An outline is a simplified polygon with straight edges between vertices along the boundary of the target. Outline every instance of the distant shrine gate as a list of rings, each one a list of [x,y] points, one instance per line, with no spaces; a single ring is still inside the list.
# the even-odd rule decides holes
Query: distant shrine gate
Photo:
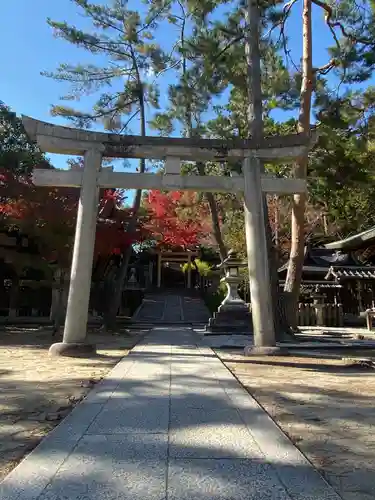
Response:
[[[70,287],[64,331],[63,342],[51,346],[50,353],[57,355],[69,355],[94,351],[95,347],[86,343],[87,326],[99,188],[145,189],[178,191],[182,190],[218,192],[243,193],[254,338],[254,345],[258,348],[275,346],[275,340],[263,202],[263,193],[290,194],[306,192],[306,182],[299,179],[284,179],[261,175],[260,161],[268,162],[291,161],[308,150],[313,139],[300,135],[264,138],[260,141],[250,140],[223,141],[219,140],[128,136],[87,131],[54,125],[23,116],[23,123],[28,136],[45,152],[84,156],[84,171],[35,169],[33,177],[36,186],[80,187],[80,194],[71,271]],[[181,160],[190,161],[208,161],[243,160],[243,175],[215,176],[181,175],[180,164]],[[165,160],[165,174],[115,172],[102,168],[102,157],[160,159]]]

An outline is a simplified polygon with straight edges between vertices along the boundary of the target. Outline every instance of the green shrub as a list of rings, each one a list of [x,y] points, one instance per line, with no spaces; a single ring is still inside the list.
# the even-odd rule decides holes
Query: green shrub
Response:
[[[215,313],[227,294],[227,288],[225,284],[221,282],[216,292],[212,293],[209,292],[205,293],[203,297],[206,305],[209,310],[211,314]]]

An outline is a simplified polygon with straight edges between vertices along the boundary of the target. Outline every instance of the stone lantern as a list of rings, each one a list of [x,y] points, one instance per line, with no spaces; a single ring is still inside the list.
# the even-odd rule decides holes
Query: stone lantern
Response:
[[[247,334],[252,332],[252,320],[249,305],[242,300],[238,293],[238,285],[241,283],[240,270],[248,265],[238,258],[236,253],[232,250],[228,253],[228,257],[216,268],[225,270],[225,275],[220,281],[226,284],[227,288],[227,294],[214,316],[209,320],[209,324],[206,328],[206,334]]]

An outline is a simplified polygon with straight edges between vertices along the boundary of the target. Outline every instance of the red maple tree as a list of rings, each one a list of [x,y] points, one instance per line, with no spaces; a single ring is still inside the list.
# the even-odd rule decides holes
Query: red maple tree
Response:
[[[144,199],[144,206],[149,214],[149,219],[145,226],[152,234],[159,247],[180,248],[184,250],[191,249],[198,245],[210,234],[211,230],[207,217],[207,210],[205,205],[199,201],[197,194],[193,192],[169,192],[167,193],[153,190],[148,192],[148,196]]]
[[[75,226],[79,195],[79,188],[53,188],[39,187],[34,185],[30,176],[26,175],[17,175],[8,170],[4,169],[0,173],[0,216],[3,226],[15,226],[36,243],[41,257],[48,262],[54,261],[63,267],[69,266],[74,238]],[[123,197],[122,192],[115,190],[101,190],[98,211],[98,217],[95,247],[95,259],[100,256],[123,253],[128,246],[134,242],[134,235],[131,239],[126,231],[128,211],[121,208]]]

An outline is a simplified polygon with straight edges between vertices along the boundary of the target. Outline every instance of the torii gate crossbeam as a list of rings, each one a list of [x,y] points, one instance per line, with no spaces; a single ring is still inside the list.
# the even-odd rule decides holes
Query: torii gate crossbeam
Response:
[[[43,186],[74,186],[80,188],[80,195],[72,262],[69,294],[63,342],[51,346],[50,354],[67,356],[96,351],[95,347],[87,344],[86,337],[99,188],[104,187],[109,188],[207,191],[243,193],[246,216],[246,234],[255,348],[268,350],[275,345],[272,302],[270,288],[268,255],[264,220],[263,193],[292,194],[306,191],[306,183],[299,179],[281,179],[268,176],[261,176],[260,161],[289,161],[307,151],[314,139],[299,135],[266,138],[259,142],[238,140],[225,142],[217,140],[126,136],[80,130],[57,126],[23,116],[23,123],[30,138],[38,144],[42,151],[65,154],[78,154],[84,156],[84,171],[34,170],[34,183]],[[243,176],[214,176],[180,175],[180,160],[199,161],[223,161],[233,159],[243,161]],[[165,174],[118,173],[101,168],[103,157],[165,159]]]

